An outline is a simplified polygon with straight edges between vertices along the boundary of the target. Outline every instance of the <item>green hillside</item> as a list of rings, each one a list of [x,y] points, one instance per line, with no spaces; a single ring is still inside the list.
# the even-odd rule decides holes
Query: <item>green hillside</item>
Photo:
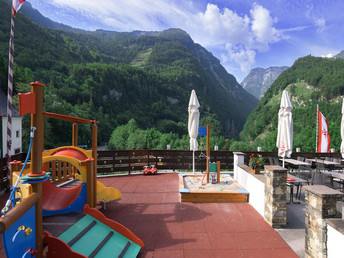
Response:
[[[227,73],[218,60],[209,52],[199,45],[194,43],[188,34],[178,29],[171,29],[160,32],[145,32],[137,31],[126,33],[103,31],[89,32],[83,31],[55,30],[34,24],[20,12],[16,17],[15,26],[14,93],[29,91],[29,82],[37,80],[45,84],[45,110],[100,121],[99,130],[99,145],[107,144],[115,127],[126,125],[132,118],[136,121],[138,128],[145,129],[154,128],[162,133],[176,133],[180,138],[187,133],[187,106],[192,88],[196,90],[201,106],[201,126],[211,123],[213,136],[238,137],[247,117],[257,103],[256,99],[242,89],[233,76]],[[0,72],[1,88],[7,93],[7,62],[10,21],[10,6],[0,0]],[[66,144],[70,144],[71,130],[65,130],[70,126],[62,121],[46,120],[46,147]],[[80,127],[81,135],[79,144],[89,144],[89,127]],[[24,129],[28,124],[28,118],[25,118]]]
[[[294,149],[299,146],[302,151],[311,152],[315,151],[316,129],[316,106],[319,105],[319,108],[329,122],[329,131],[331,139],[331,147],[339,151],[341,142],[340,131],[341,112],[342,98],[344,94],[344,59],[332,59],[307,56],[297,60],[294,65],[279,76],[269,89],[251,114],[250,114],[240,135],[241,142],[236,142],[231,145],[231,149],[235,149],[256,150],[256,146],[262,146],[264,151],[276,151],[276,141],[277,133],[278,113],[282,92],[285,88],[291,97],[291,101],[294,108],[292,111],[294,126]]]

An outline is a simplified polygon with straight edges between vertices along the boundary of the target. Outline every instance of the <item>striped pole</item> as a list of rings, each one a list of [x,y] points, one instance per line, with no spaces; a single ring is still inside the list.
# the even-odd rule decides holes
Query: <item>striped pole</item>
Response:
[[[8,180],[10,177],[10,165],[11,159],[12,131],[12,105],[13,83],[13,73],[14,51],[14,20],[15,16],[13,8],[12,7],[11,18],[11,31],[9,45],[9,55],[8,76],[8,94],[7,103],[8,101],[7,110],[7,173]]]
[[[317,104],[316,119],[316,140],[315,149],[315,153],[319,152],[318,151],[318,135],[319,131],[318,133],[319,127],[319,123],[318,125],[319,119],[319,111],[318,104]]]

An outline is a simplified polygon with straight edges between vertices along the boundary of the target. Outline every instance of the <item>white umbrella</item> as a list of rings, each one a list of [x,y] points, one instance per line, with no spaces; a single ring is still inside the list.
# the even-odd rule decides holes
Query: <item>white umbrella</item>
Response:
[[[342,112],[341,127],[341,140],[342,138],[341,146],[340,150],[343,158],[344,158],[344,99],[343,97],[342,108]]]
[[[195,173],[195,161],[194,152],[199,149],[198,148],[198,144],[197,140],[199,124],[199,116],[200,118],[199,107],[200,107],[195,90],[192,90],[189,102],[188,109],[189,116],[188,119],[188,131],[190,138],[190,148],[193,152],[193,173]]]
[[[293,141],[293,123],[291,110],[293,109],[289,98],[288,93],[285,89],[282,95],[280,107],[278,115],[278,133],[277,137],[276,146],[278,149],[278,156],[284,157],[283,158],[283,166],[284,168],[284,163],[285,157],[290,157],[291,153],[292,153]]]

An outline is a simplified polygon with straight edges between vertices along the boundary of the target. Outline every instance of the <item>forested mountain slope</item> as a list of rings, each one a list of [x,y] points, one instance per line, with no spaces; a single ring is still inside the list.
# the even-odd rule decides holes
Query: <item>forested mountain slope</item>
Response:
[[[240,135],[241,142],[235,142],[230,148],[237,149],[256,150],[256,146],[262,146],[264,151],[276,151],[276,141],[277,133],[278,113],[282,92],[285,88],[291,97],[291,101],[294,108],[292,111],[294,124],[294,149],[299,146],[302,151],[314,152],[315,148],[316,132],[316,106],[319,105],[319,108],[329,122],[329,131],[331,139],[331,147],[338,151],[341,143],[340,133],[340,129],[342,98],[344,94],[344,60],[339,58],[335,59],[331,59],[311,56],[307,56],[297,60],[292,67],[282,73],[267,91],[252,113],[250,114]]]
[[[228,74],[212,54],[199,45],[194,43],[188,34],[178,29],[171,29],[161,32],[140,32],[122,33],[105,31],[87,32],[83,31],[55,30],[34,24],[20,12],[16,17],[15,32],[15,50],[14,87],[15,93],[29,91],[29,82],[37,80],[45,84],[45,111],[71,115],[100,121],[99,130],[99,144],[105,144],[109,139],[112,131],[118,126],[126,123],[133,117],[140,128],[155,128],[164,133],[174,132],[183,135],[187,134],[187,106],[192,88],[196,90],[201,106],[201,126],[210,123],[214,134],[236,137],[241,130],[247,117],[257,103],[254,97],[244,91],[232,75]],[[10,21],[10,6],[0,0],[0,71],[1,87],[6,93],[7,79],[7,62]],[[71,131],[64,122],[50,120],[46,121],[46,147],[70,143]],[[81,135],[80,144],[89,144],[89,138],[87,137],[88,127],[80,127]]]

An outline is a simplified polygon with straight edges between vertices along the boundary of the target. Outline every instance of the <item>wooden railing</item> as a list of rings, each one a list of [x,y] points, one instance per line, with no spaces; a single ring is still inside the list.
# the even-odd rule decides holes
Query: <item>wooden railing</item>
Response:
[[[126,172],[129,174],[133,171],[141,171],[145,165],[156,165],[159,170],[192,170],[192,151],[170,150],[122,150],[118,151],[98,151],[97,174],[113,174]],[[211,151],[210,162],[221,161],[221,170],[229,171],[233,170],[233,151]],[[70,167],[70,164],[63,164],[58,162],[55,164],[49,164],[49,169],[52,173],[52,178],[66,178],[72,176],[74,172],[74,168]],[[0,191],[8,189],[7,170],[6,164],[7,160],[4,158],[0,160]],[[325,157],[341,157],[340,153],[298,153],[294,152],[291,157],[296,159],[299,156],[306,158]],[[205,152],[199,151],[195,151],[195,169],[198,171],[205,171],[206,165],[206,161]],[[277,152],[243,152],[245,154],[245,164],[248,164],[249,156],[253,153],[259,153],[264,157],[266,164],[269,164],[269,157],[277,157]],[[12,160],[24,161],[26,154],[23,153],[12,156]],[[65,176],[59,174],[57,173],[65,173]]]
[[[98,151],[98,173],[104,174],[127,171],[130,173],[132,171],[141,171],[145,165],[156,165],[159,170],[192,170],[192,151],[168,150],[128,150],[126,151]],[[227,170],[233,168],[233,152],[229,151],[215,151],[211,153],[210,161],[221,161],[221,168]],[[205,152],[197,151],[195,153],[195,169],[199,171],[204,171],[206,166],[206,159]]]
[[[44,170],[51,173],[51,179],[52,183],[57,184],[73,178],[76,171],[76,169],[71,163],[64,161],[56,160],[55,160],[44,163]]]
[[[7,175],[7,158],[1,158],[0,161],[0,192],[9,188],[9,181]],[[20,153],[12,156],[11,155],[11,159],[12,161],[16,160],[24,162],[24,161],[26,157],[26,153]]]
[[[98,174],[110,174],[118,172],[125,172],[138,171],[142,170],[144,165],[156,165],[159,170],[192,170],[192,151],[168,150],[126,150],[124,151],[98,151],[98,157],[97,170]],[[233,170],[233,151],[211,151],[210,161],[212,162],[221,161],[221,170],[225,170],[229,171]],[[292,153],[291,158],[295,159],[300,156],[305,158],[328,157],[340,157],[340,153]],[[206,167],[206,161],[205,152],[197,151],[195,153],[195,169],[198,171],[204,171]],[[265,160],[265,164],[269,164],[269,157],[277,157],[277,152],[249,152],[245,151],[245,164],[248,164],[249,158],[252,153],[261,154]]]

